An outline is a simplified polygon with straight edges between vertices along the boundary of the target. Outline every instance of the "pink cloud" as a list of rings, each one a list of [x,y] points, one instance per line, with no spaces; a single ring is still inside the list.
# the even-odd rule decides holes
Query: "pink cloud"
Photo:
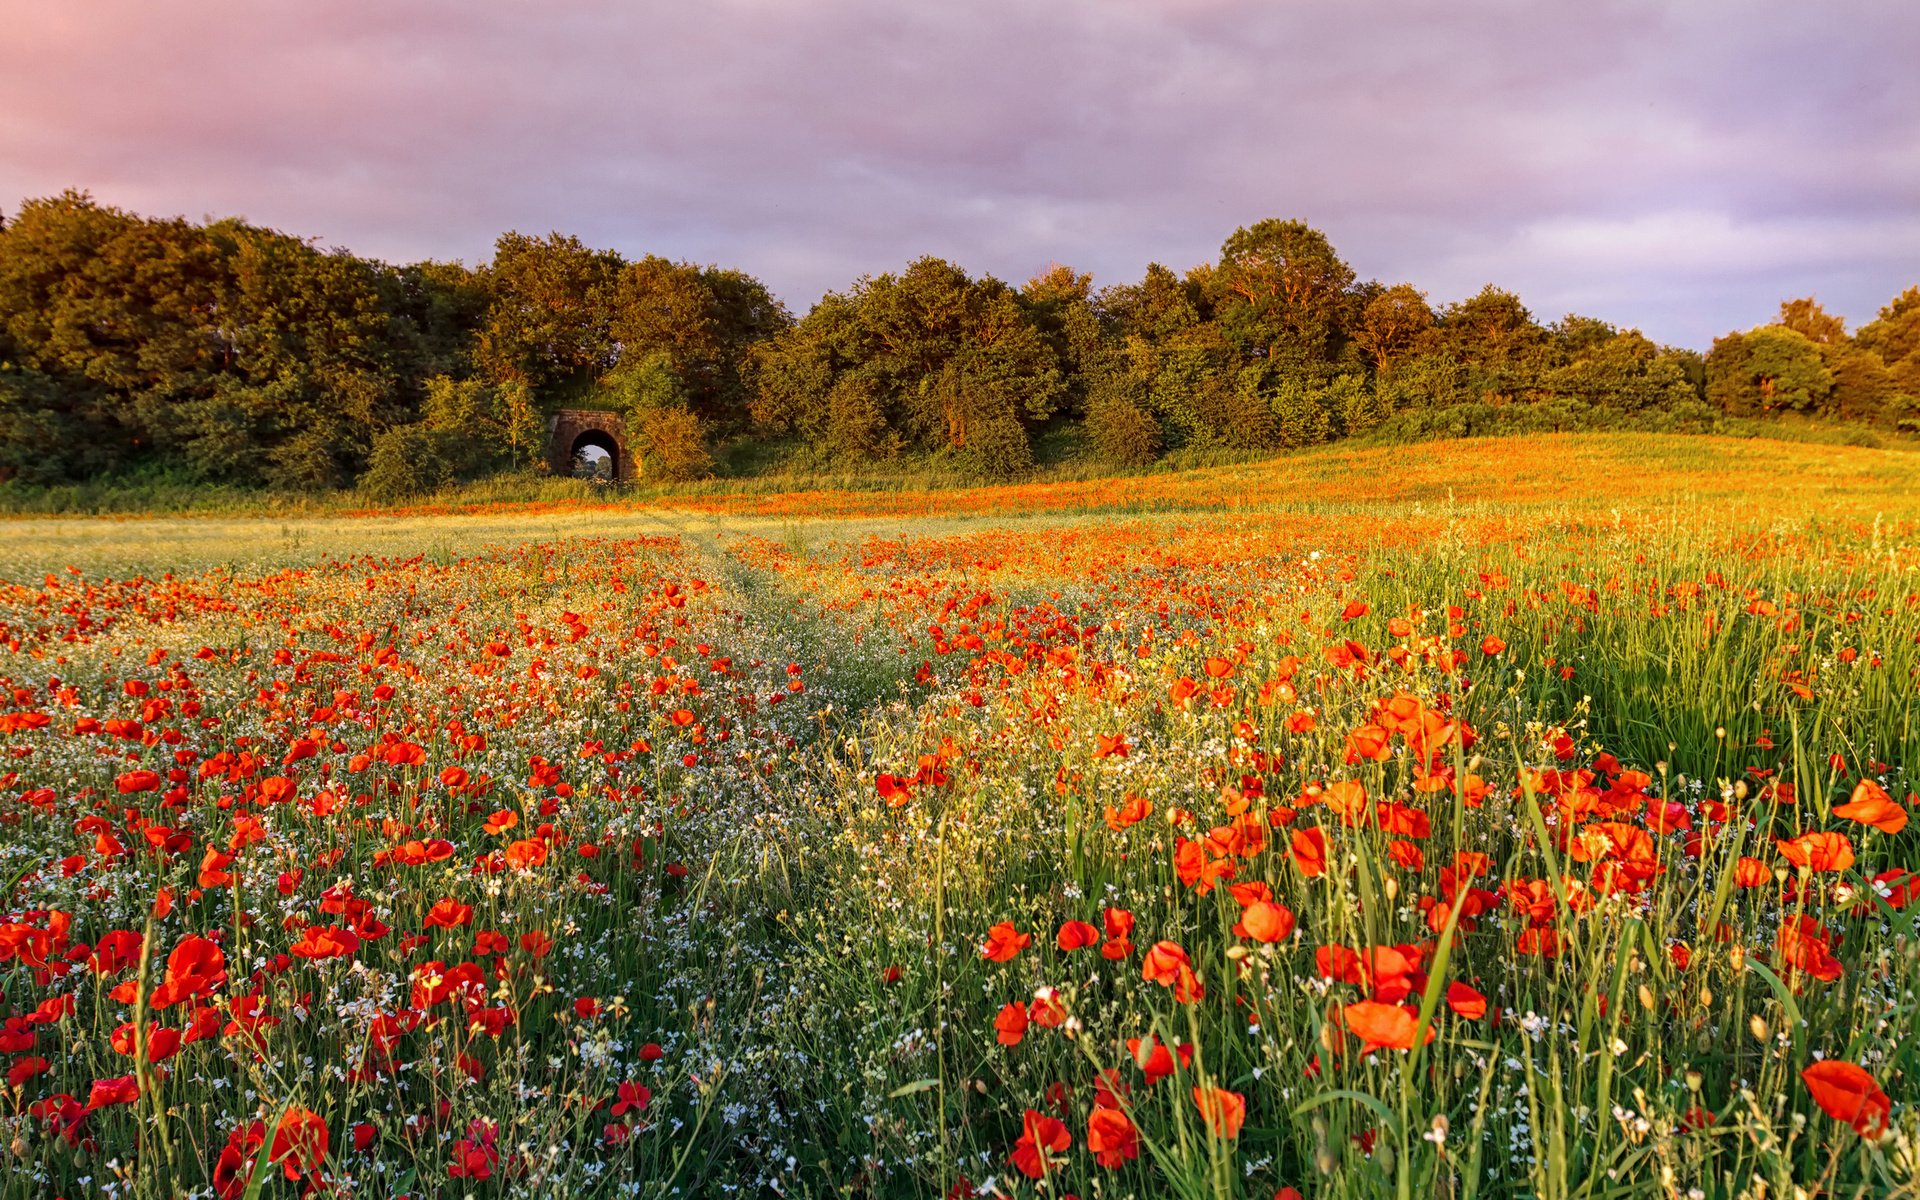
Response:
[[[723,262],[757,272],[801,310],[823,291],[931,252],[1016,280],[1057,259],[1123,282],[1155,258],[1180,268],[1212,257],[1231,228],[1269,215],[1298,216],[1323,228],[1363,275],[1413,282],[1444,302],[1498,280],[1549,319],[1573,307],[1692,345],[1809,290],[1858,321],[1915,278],[1920,186],[1920,16],[1895,3],[1596,3],[1573,8],[1520,3],[1127,3],[1116,0],[910,5],[884,0],[512,4],[474,0],[157,4],[121,0],[0,1],[0,204],[81,185],[108,202],[158,214],[238,215],[391,259],[487,256],[499,231],[562,229],[626,251]],[[1808,252],[1754,257],[1753,244],[1791,234]]]

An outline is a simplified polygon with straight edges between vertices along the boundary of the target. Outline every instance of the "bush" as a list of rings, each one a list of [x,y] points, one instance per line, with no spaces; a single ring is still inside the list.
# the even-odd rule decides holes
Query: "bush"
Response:
[[[457,458],[444,433],[428,429],[419,423],[390,429],[376,438],[371,449],[368,468],[359,481],[359,489],[369,499],[380,503],[392,502],[428,493],[449,485],[458,477]]]
[[[1360,375],[1349,374],[1337,377],[1321,394],[1322,405],[1336,416],[1342,433],[1348,437],[1369,431],[1390,415],[1383,390],[1373,385]]]
[[[1086,432],[1100,458],[1120,466],[1142,466],[1157,458],[1163,446],[1162,430],[1156,419],[1130,400],[1116,396],[1102,396],[1092,400],[1086,420]]]
[[[885,414],[871,381],[860,375],[845,375],[833,386],[827,397],[827,421],[824,443],[829,459],[837,463],[858,462],[874,458],[889,457],[898,449],[899,438],[889,432]]]
[[[1301,380],[1286,380],[1271,397],[1271,419],[1277,423],[1277,443],[1289,449],[1323,443],[1334,436],[1333,419],[1322,401],[1320,392],[1308,388]]]
[[[971,431],[965,446],[960,449],[958,456],[964,468],[970,473],[984,478],[1003,479],[1025,474],[1033,469],[1034,461],[1030,439],[1026,430],[1019,420],[1010,416],[999,416],[982,421]]]
[[[715,461],[708,446],[704,424],[694,412],[685,407],[672,406],[636,412],[628,417],[629,441],[637,460],[638,474],[649,480],[678,481],[707,477],[715,471]]]

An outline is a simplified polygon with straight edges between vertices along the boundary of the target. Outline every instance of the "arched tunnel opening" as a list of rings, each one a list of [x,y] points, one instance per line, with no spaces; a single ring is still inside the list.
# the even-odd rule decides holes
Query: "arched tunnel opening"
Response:
[[[621,477],[620,448],[612,436],[599,430],[585,430],[573,440],[570,452],[572,471],[575,477],[611,481],[617,480]]]

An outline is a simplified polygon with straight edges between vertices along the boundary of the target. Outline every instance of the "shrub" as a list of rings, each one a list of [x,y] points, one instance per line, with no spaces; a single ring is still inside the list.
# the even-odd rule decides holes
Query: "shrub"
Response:
[[[373,443],[368,468],[359,481],[359,488],[368,499],[378,502],[391,502],[434,491],[455,481],[458,475],[456,458],[445,434],[427,428],[420,423],[393,428],[379,435]]]
[[[1123,397],[1107,396],[1091,401],[1086,421],[1087,434],[1099,456],[1112,463],[1123,466],[1145,465],[1157,458],[1163,446],[1162,431],[1156,419],[1133,402]]]
[[[968,439],[958,456],[967,472],[986,478],[1004,479],[1030,472],[1035,464],[1028,432],[1018,419],[1010,416],[997,416],[980,422],[970,431]]]
[[[694,412],[685,407],[672,406],[635,412],[628,417],[629,441],[634,450],[640,474],[646,479],[672,481],[701,478],[713,474],[715,462],[708,446],[704,424]]]

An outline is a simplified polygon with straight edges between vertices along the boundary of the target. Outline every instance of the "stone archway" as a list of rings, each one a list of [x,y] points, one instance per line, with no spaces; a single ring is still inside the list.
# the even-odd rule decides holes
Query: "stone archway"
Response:
[[[635,476],[635,463],[626,445],[624,423],[619,414],[594,410],[560,409],[549,420],[548,466],[551,473],[560,476],[571,476],[575,456],[588,447],[599,448],[611,458],[612,478],[618,481],[631,481]]]

